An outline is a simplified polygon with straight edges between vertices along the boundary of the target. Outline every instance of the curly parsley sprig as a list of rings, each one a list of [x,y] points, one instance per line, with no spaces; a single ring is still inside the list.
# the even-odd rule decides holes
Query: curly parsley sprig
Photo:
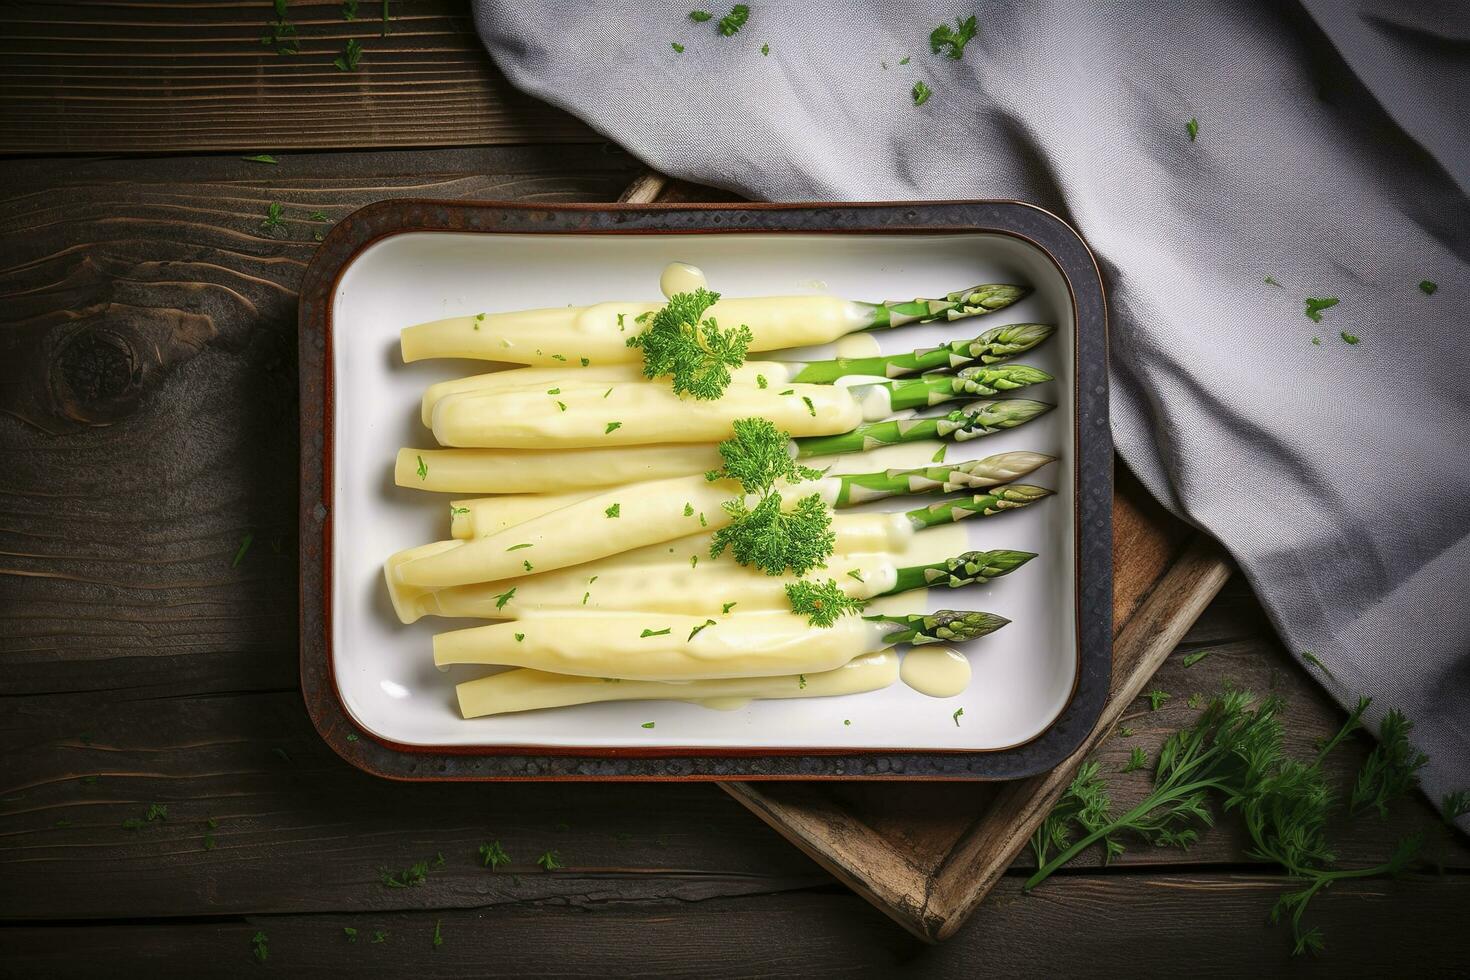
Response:
[[[860,613],[865,607],[865,603],[846,594],[834,580],[829,579],[824,582],[819,582],[803,580],[787,584],[784,588],[794,614],[808,617],[809,625],[825,628],[831,628],[841,616]]]
[[[659,312],[641,314],[636,321],[649,324],[647,330],[627,339],[627,346],[642,349],[644,359],[643,374],[650,379],[671,376],[673,391],[703,400],[720,398],[732,380],[730,371],[743,365],[753,335],[747,326],[729,329],[720,328],[715,319],[704,315],[719,299],[719,294],[701,287],[693,292],[675,294]]]

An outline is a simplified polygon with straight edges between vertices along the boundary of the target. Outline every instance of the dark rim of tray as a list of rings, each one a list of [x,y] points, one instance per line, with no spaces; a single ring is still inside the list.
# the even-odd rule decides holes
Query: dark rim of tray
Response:
[[[1110,679],[1112,634],[1112,445],[1108,421],[1107,320],[1104,291],[1095,259],[1079,235],[1059,217],[1032,205],[1009,201],[810,204],[536,205],[395,199],[368,205],[338,222],[318,249],[304,277],[299,312],[301,463],[300,502],[300,589],[301,683],[308,713],[323,738],[343,758],[369,773],[400,780],[948,779],[971,780],[1015,779],[1050,769],[1071,755],[1093,728],[1104,704]],[[380,238],[410,232],[549,234],[672,234],[773,233],[868,234],[994,233],[1021,239],[1043,252],[1060,271],[1071,295],[1076,317],[1075,377],[1077,670],[1072,695],[1062,712],[1042,733],[1022,744],[991,750],[652,747],[418,746],[390,742],[359,726],[347,712],[332,674],[331,574],[333,437],[332,298],[340,275],[355,257]]]

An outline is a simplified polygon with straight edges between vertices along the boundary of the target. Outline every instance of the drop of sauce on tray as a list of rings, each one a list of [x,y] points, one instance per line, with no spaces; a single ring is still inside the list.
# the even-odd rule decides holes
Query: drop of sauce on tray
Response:
[[[913,648],[903,658],[900,669],[900,677],[907,686],[923,694],[937,698],[952,697],[961,693],[968,687],[971,677],[971,667],[966,657],[952,648],[940,645]]]
[[[680,262],[670,262],[664,269],[660,278],[660,290],[666,298],[672,298],[675,294],[692,292],[698,289],[707,287],[707,279],[702,270],[691,264]]]

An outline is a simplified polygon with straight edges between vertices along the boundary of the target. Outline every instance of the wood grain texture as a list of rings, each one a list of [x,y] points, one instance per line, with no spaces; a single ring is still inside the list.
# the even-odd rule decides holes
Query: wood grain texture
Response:
[[[0,337],[0,662],[5,693],[128,691],[133,696],[295,688],[297,670],[295,289],[320,231],[361,204],[391,196],[603,201],[616,195],[637,166],[625,155],[601,145],[576,147],[287,157],[274,168],[231,159],[6,162],[0,208],[0,292],[6,313]],[[261,227],[272,202],[283,206],[279,227]]]
[[[1191,976],[1391,977],[1408,975],[1405,951],[1412,951],[1413,977],[1463,977],[1463,943],[1456,925],[1470,899],[1470,880],[1463,876],[1343,883],[1317,898],[1309,914],[1324,929],[1329,952],[1317,960],[1288,960],[1289,933],[1266,923],[1264,912],[1288,884],[1267,876],[1176,873],[1148,877],[1094,874],[1064,877],[1025,897],[1014,876],[1001,882],[983,915],[949,944],[930,948],[887,924],[880,914],[851,895],[830,889],[629,903],[612,893],[573,907],[552,898],[505,906],[477,904],[427,911],[350,909],[335,913],[94,925],[16,926],[0,929],[0,977],[94,977],[101,962],[125,975],[257,977],[271,973],[315,977],[540,977],[597,976],[840,978],[1109,977]],[[255,933],[265,932],[268,958],[262,966],[252,952]],[[343,929],[358,930],[355,944]]]
[[[249,152],[602,141],[586,124],[514,90],[493,65],[474,31],[469,4],[455,0],[391,0],[389,36],[382,37],[382,2],[363,0],[357,21],[343,20],[341,0],[291,0],[288,10],[299,40],[300,53],[279,56],[260,43],[273,14],[269,0],[185,0],[147,3],[34,2],[0,4],[0,154]],[[358,71],[340,72],[332,63],[351,37],[364,49]]]

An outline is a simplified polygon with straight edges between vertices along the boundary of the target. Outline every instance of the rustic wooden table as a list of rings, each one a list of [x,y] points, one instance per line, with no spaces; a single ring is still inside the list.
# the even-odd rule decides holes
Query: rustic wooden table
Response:
[[[1287,882],[1251,857],[1228,820],[1189,852],[1135,849],[1108,868],[1084,860],[1029,897],[1019,893],[1025,858],[950,943],[929,948],[901,932],[712,785],[402,785],[366,777],[326,750],[306,719],[297,687],[295,291],[319,230],[364,203],[392,196],[612,201],[640,167],[572,118],[512,92],[480,49],[464,6],[443,0],[392,2],[388,37],[372,0],[348,23],[338,3],[291,2],[301,53],[277,57],[262,46],[270,2],[184,4],[9,3],[0,9],[0,212],[0,516],[0,696],[0,976],[206,975],[259,971],[252,937],[265,933],[268,969],[321,976],[630,973],[742,975],[1044,974],[1448,974],[1468,967],[1458,930],[1470,908],[1470,851],[1419,797],[1398,802],[1387,820],[1343,821],[1337,832],[1344,863],[1377,861],[1409,829],[1426,832],[1429,870],[1395,881],[1342,883],[1311,908],[1330,945],[1318,961],[1290,961],[1288,934],[1265,919]],[[1191,668],[1172,656],[1157,683],[1175,696],[1156,713],[1137,705],[1133,741],[1108,741],[1098,754],[1105,771],[1119,771],[1132,743],[1152,747],[1191,716],[1187,696],[1232,682],[1287,696],[1292,743],[1304,753],[1342,717],[1278,646],[1255,600],[1237,576],[1180,647],[1213,652]],[[432,861],[422,885],[389,889],[379,874]],[[497,873],[479,866],[477,845],[498,838],[513,862]],[[338,72],[330,62],[350,36],[365,48],[358,72]],[[1146,775],[1114,776],[1120,802],[1142,793]],[[1344,781],[1367,749],[1358,743],[1333,768]],[[545,873],[533,862],[551,849],[564,867]],[[280,158],[275,166],[240,159],[264,151]]]

